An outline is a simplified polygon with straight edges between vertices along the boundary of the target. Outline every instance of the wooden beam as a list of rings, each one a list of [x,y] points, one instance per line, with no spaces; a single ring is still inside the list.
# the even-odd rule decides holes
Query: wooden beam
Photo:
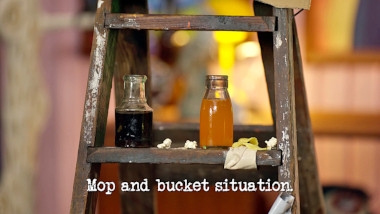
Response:
[[[274,70],[275,92],[276,114],[276,134],[278,141],[278,148],[283,152],[282,156],[283,156],[282,164],[279,168],[278,178],[280,182],[288,182],[293,190],[291,193],[295,198],[292,209],[292,214],[300,213],[298,169],[297,148],[296,122],[295,107],[294,73],[293,54],[293,30],[292,26],[293,20],[293,10],[289,9],[284,9],[274,8],[274,13],[278,18],[278,29],[273,33],[274,53]]]
[[[181,164],[224,164],[225,158],[228,150],[218,149],[208,149],[210,150],[200,149],[188,150],[179,148],[175,149],[140,148],[130,148],[108,147],[94,147],[92,148],[88,148],[88,156],[87,161],[91,163],[145,163],[160,164],[164,163],[166,164],[170,163]],[[281,151],[275,150],[270,150],[268,151],[257,151],[256,162],[257,165],[262,165],[277,166],[281,164]]]
[[[312,130],[307,99],[303,73],[302,61],[301,56],[297,30],[295,21],[293,19],[293,34],[294,64],[294,76],[295,98],[296,113],[297,135],[298,162],[299,172],[300,207],[301,213],[305,213],[316,214],[325,213],[324,203],[321,185],[320,183],[314,145],[314,138]]]
[[[373,136],[377,137],[380,136],[380,113],[359,113],[337,112],[311,112],[311,120],[313,129],[315,134],[322,135],[350,135],[369,136],[369,137]]]
[[[275,17],[270,17],[262,16],[264,17],[250,16],[221,16],[199,15],[175,15],[141,14],[128,14],[114,13],[112,14],[106,14],[105,24],[106,28],[125,29],[134,29],[141,30],[139,29],[152,30],[186,30],[209,31],[261,31],[263,32],[274,31],[275,27]]]

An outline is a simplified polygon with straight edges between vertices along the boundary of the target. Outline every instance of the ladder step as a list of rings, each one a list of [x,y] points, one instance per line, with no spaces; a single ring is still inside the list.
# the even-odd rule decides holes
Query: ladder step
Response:
[[[178,148],[170,149],[144,148],[130,148],[108,147],[89,147],[87,161],[90,163],[137,163],[168,164],[172,163],[179,164],[224,164],[226,153],[227,155],[227,150],[221,149],[212,149],[206,150],[202,149],[188,150]],[[256,161],[257,165],[278,166],[281,164],[281,150],[270,150],[268,151],[257,151]]]
[[[274,32],[276,19],[274,16],[223,16],[201,15],[172,15],[150,14],[132,14],[110,13],[106,14],[105,23],[105,28],[118,29],[134,29],[141,30],[139,29],[150,30],[186,30],[209,31],[246,31],[269,32]]]

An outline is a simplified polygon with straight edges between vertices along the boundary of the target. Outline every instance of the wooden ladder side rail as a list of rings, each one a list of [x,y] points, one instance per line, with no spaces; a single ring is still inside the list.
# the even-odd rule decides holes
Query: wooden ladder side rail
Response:
[[[297,148],[296,122],[295,105],[294,76],[293,45],[293,31],[292,27],[293,19],[293,9],[286,9],[274,8],[274,15],[278,17],[278,29],[273,33],[274,55],[274,74],[275,92],[276,114],[276,134],[278,141],[278,147],[282,152],[282,166],[279,167],[278,174],[278,178],[279,182],[289,182],[292,190],[292,194],[295,198],[292,209],[292,214],[300,213],[299,182],[298,171]]]
[[[293,28],[294,81],[296,116],[297,142],[301,142],[297,145],[299,181],[300,209],[301,213],[325,213],[324,205],[321,186],[319,180],[314,147],[314,142],[306,96],[305,85],[303,75],[302,62],[295,20],[293,19]],[[272,112],[273,121],[276,122],[276,107],[274,99],[274,73],[273,50],[274,50],[273,43],[274,38],[272,32],[258,32],[258,36],[261,48],[264,67],[270,101]],[[270,6],[259,2],[255,2],[254,5],[255,14],[262,16],[273,16],[273,8]]]
[[[295,106],[294,75],[293,46],[293,10],[277,8],[261,3],[254,1],[254,6],[255,15],[266,16],[271,16],[273,15],[277,17],[277,29],[272,33],[258,33],[260,44],[262,48],[262,55],[272,113],[272,117],[274,122],[276,132],[276,136],[278,140],[278,147],[282,152],[282,165],[278,170],[278,182],[288,182],[292,189],[291,193],[295,198],[292,209],[292,213],[300,213],[299,180],[298,170],[297,151],[296,119]]]
[[[298,155],[299,177],[300,193],[301,213],[320,214],[325,213],[324,201],[320,182],[318,172],[314,143],[314,138],[311,123],[304,80],[302,62],[299,43],[295,21],[293,19],[293,34],[294,64],[295,91],[296,95],[295,99],[296,111],[297,134],[298,146]]]
[[[98,178],[100,170],[100,164],[92,164],[87,162],[87,147],[102,146],[104,143],[110,93],[113,75],[114,53],[114,47],[116,40],[116,31],[104,28],[104,13],[117,12],[112,10],[111,1],[99,1],[95,20],[93,42],[92,48],[88,82],[86,93],[79,146],[77,160],[72,197],[70,213],[95,213],[97,196],[97,192],[87,192],[87,178]]]

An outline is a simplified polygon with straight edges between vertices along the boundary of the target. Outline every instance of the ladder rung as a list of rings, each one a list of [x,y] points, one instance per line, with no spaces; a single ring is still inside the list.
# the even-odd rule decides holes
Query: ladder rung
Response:
[[[181,164],[224,164],[226,153],[227,155],[227,150],[221,149],[212,149],[206,150],[202,149],[188,150],[178,148],[176,149],[139,148],[130,148],[108,147],[89,147],[87,161],[91,163],[137,163],[168,164],[172,163]],[[262,165],[279,166],[281,163],[281,150],[270,150],[268,151],[257,151],[256,162],[257,165]]]
[[[223,16],[201,15],[178,15],[144,14],[129,14],[112,13],[106,14],[105,23],[106,28],[119,29],[139,29],[150,30],[186,30],[209,31],[248,31],[267,32],[271,32],[275,30],[275,22],[276,18],[273,16]]]

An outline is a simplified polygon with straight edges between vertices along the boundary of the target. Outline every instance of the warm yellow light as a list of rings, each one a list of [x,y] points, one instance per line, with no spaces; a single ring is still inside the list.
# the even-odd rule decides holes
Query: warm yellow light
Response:
[[[230,72],[229,71],[233,68],[235,56],[234,49],[233,45],[231,44],[220,43],[219,46],[218,50],[219,56],[218,54],[219,62],[219,63],[223,71],[223,75],[229,75]]]
[[[216,93],[215,91],[215,98],[221,98],[221,93],[217,91]]]
[[[218,42],[219,50],[218,49],[220,67],[222,68],[222,74],[228,75],[232,75],[232,70],[234,65],[235,59],[235,46],[248,38],[248,32],[224,31],[214,31],[214,39]],[[253,15],[252,9],[249,4],[248,1],[244,0],[224,1],[226,0],[210,0],[208,2],[215,11],[217,15],[233,15],[248,16]]]
[[[190,40],[190,37],[188,33],[184,31],[176,31],[171,37],[170,39],[172,44],[175,46],[180,47],[184,46],[188,44]]]
[[[247,32],[243,32],[227,31],[215,31],[214,33],[214,37],[218,43],[228,43],[233,44],[238,43],[243,41],[247,38],[248,34]]]
[[[209,5],[215,10],[217,15],[229,15],[233,16],[235,15],[244,16],[248,16],[253,15],[253,10],[250,1],[242,0],[227,1],[225,0],[212,0],[208,1]]]
[[[241,44],[236,47],[236,57],[238,60],[242,60],[246,58],[252,57],[256,57],[260,55],[261,51],[260,48],[260,44],[259,46],[258,42],[248,41],[250,42],[245,42]]]
[[[219,51],[218,49],[219,57],[219,62],[221,66],[222,69],[227,71],[226,73],[228,76],[229,72],[228,71],[232,69],[234,64],[235,58],[235,45],[245,40],[248,36],[247,32],[233,32],[225,31],[227,32],[218,31],[214,33],[214,37],[218,43],[219,45]]]

